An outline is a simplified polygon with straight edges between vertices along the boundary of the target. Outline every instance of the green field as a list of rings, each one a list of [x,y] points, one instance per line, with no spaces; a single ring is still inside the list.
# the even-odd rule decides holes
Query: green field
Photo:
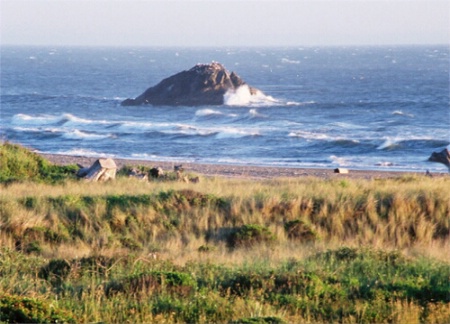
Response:
[[[323,180],[315,178],[259,180],[204,178],[197,184],[176,182],[174,177],[143,182],[123,176],[109,183],[88,183],[74,178],[75,166],[56,166],[20,147],[5,143],[0,148],[0,322],[33,322],[227,323],[450,323],[450,196],[448,192],[450,177],[431,178],[412,176],[380,180]]]

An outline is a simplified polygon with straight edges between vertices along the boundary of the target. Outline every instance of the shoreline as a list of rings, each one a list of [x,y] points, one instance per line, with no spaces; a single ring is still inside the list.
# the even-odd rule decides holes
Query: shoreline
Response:
[[[232,178],[253,179],[292,178],[307,177],[315,177],[323,179],[340,179],[344,178],[349,179],[378,179],[395,178],[408,175],[425,175],[425,172],[417,172],[366,170],[346,169],[350,172],[346,174],[335,173],[333,169],[306,168],[260,166],[235,165],[223,164],[211,164],[162,161],[155,161],[113,158],[119,169],[125,165],[134,166],[160,167],[165,171],[172,171],[174,166],[182,164],[186,172],[190,172],[209,177],[215,177],[215,176]],[[39,153],[38,154],[55,164],[59,165],[78,164],[88,168],[98,157],[75,156]],[[434,172],[431,176],[443,176],[449,173]]]

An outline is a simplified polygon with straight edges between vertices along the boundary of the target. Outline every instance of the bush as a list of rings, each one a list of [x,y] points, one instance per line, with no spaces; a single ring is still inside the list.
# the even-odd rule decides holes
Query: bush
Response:
[[[258,243],[270,243],[275,240],[275,236],[270,231],[267,227],[259,225],[253,224],[248,224],[243,226],[236,231],[231,234],[228,241],[230,247],[248,247]]]
[[[5,143],[0,146],[0,183],[9,183],[17,181],[21,181],[30,180],[34,181],[55,182],[63,180],[68,178],[73,177],[78,168],[76,165],[58,166],[52,164],[48,161],[37,154],[19,145]]]
[[[217,247],[216,246],[208,245],[202,245],[198,248],[198,252],[202,253],[206,253],[216,251],[217,249]]]
[[[76,319],[69,313],[57,309],[35,298],[30,298],[19,296],[0,296],[0,322],[13,323],[77,323]]]
[[[107,295],[112,295],[116,293],[135,294],[144,293],[147,291],[156,291],[160,292],[165,289],[169,292],[181,295],[188,295],[197,288],[197,283],[190,274],[181,272],[163,271],[154,271],[147,273],[143,273],[120,280],[113,281],[106,285],[105,290]]]
[[[38,274],[38,276],[42,279],[48,280],[54,284],[60,284],[69,276],[71,269],[71,264],[67,260],[61,259],[53,259],[46,265],[41,268]]]
[[[307,224],[306,225],[304,221],[298,219],[296,220],[290,221],[286,223],[284,227],[286,232],[287,232],[288,238],[298,240],[302,242],[309,242],[313,241],[317,239],[317,233],[312,229],[310,225]]]
[[[239,320],[228,322],[231,324],[281,324],[286,323],[285,321],[280,318],[271,316],[269,317],[254,317],[238,319]]]

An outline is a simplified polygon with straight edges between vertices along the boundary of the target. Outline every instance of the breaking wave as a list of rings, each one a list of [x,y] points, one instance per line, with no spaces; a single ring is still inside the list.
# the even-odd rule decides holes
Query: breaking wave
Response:
[[[256,94],[252,95],[250,89],[248,85],[243,85],[235,90],[230,90],[225,93],[224,98],[224,104],[230,106],[253,106],[257,107],[264,106],[273,106],[281,103],[280,101],[270,96],[265,95],[265,94],[258,90]]]

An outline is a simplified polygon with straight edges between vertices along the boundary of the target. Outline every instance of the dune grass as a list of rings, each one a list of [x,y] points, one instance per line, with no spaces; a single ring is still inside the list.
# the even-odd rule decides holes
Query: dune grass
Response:
[[[421,323],[448,323],[450,319],[450,261],[449,250],[450,214],[449,177],[431,178],[412,176],[381,180],[323,180],[315,178],[260,180],[205,178],[197,184],[158,180],[144,181],[122,177],[107,183],[88,183],[65,177],[55,182],[54,177],[46,178],[35,172],[33,176],[17,181],[4,180],[0,194],[0,322],[55,322],[242,323],[310,323],[327,322],[369,323],[396,322]]]

